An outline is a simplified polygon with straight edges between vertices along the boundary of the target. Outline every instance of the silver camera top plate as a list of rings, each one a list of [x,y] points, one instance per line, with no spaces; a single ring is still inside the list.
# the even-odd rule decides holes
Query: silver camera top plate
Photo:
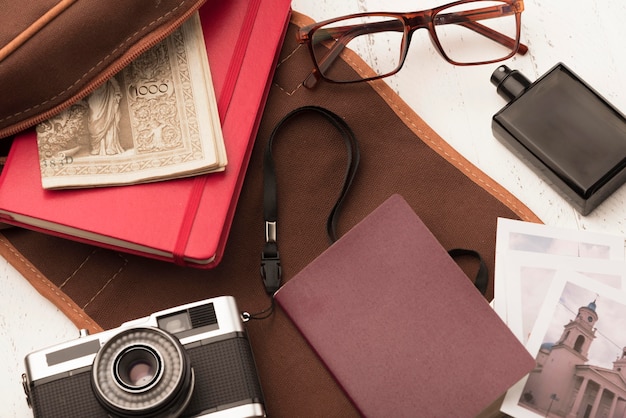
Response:
[[[156,327],[174,334],[180,341],[183,346],[194,343],[201,344],[206,340],[237,332],[244,332],[243,325],[235,300],[230,296],[222,296],[183,305],[157,312],[145,317],[123,323],[120,327],[91,335],[81,332],[80,338],[33,352],[26,356],[25,361],[27,379],[29,383],[52,380],[69,376],[91,366],[98,351],[110,338],[127,329],[143,327]]]

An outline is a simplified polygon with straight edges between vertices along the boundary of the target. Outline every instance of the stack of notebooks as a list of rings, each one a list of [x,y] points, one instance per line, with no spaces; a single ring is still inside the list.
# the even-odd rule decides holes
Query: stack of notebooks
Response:
[[[0,217],[3,222],[96,245],[195,267],[209,268],[218,264],[222,256],[267,95],[290,15],[290,0],[234,0],[226,2],[209,2],[199,10],[229,165],[224,172],[138,185],[90,189],[50,191],[42,188],[35,130],[19,134],[15,139],[0,180]]]

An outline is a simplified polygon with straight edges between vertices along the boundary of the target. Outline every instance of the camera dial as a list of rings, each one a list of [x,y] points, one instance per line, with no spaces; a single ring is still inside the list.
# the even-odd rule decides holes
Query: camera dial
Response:
[[[141,327],[125,330],[115,335],[102,346],[95,357],[92,370],[92,382],[95,394],[101,405],[118,417],[166,417],[178,415],[185,409],[192,395],[194,383],[194,375],[186,352],[176,337],[158,328]]]

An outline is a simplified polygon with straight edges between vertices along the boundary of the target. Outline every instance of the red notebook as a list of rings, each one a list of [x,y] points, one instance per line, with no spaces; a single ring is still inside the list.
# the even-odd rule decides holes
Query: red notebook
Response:
[[[200,10],[200,14],[229,162],[226,171],[192,178],[129,186],[79,190],[43,191],[41,184],[35,131],[31,130],[16,136],[0,180],[0,217],[8,223],[105,247],[197,267],[208,268],[218,264],[222,256],[267,95],[290,15],[290,0],[232,0],[207,2]]]
[[[487,408],[534,367],[535,361],[502,321],[402,197],[395,194],[284,285],[275,295],[276,301],[297,327],[362,414],[369,417],[474,417]]]

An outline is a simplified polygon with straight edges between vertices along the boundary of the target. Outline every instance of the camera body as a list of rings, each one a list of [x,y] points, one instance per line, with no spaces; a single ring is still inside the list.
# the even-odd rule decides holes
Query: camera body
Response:
[[[28,354],[25,359],[26,372],[23,376],[24,389],[35,417],[69,417],[73,416],[106,417],[176,417],[265,417],[263,397],[251,349],[234,298],[222,296],[180,306],[155,313],[147,317],[124,323],[118,328],[91,335],[81,333],[81,338]]]

